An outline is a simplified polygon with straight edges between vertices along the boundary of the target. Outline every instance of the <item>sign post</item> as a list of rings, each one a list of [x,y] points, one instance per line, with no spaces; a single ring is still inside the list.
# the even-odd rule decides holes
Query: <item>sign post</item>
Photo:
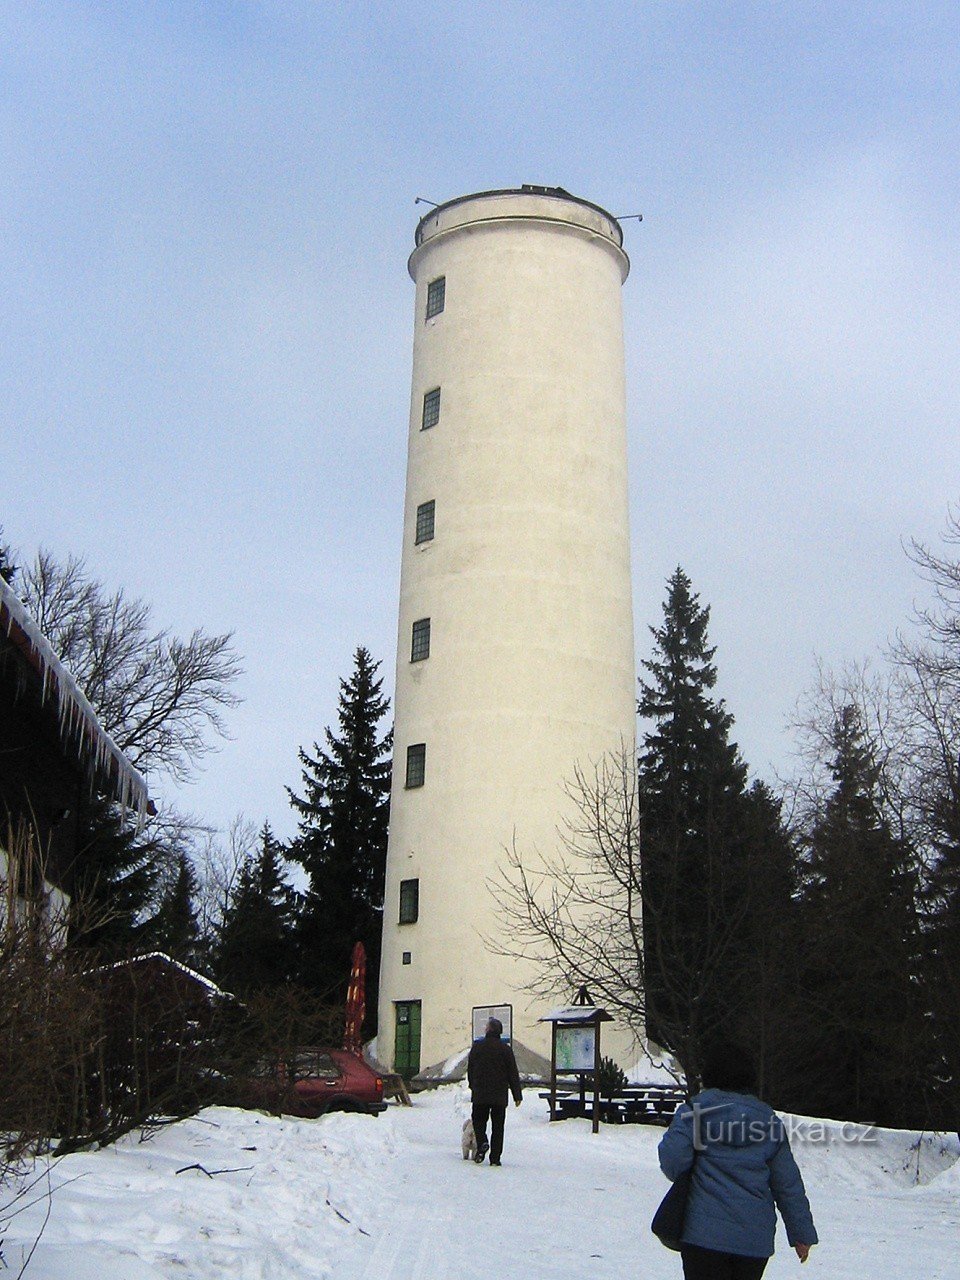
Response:
[[[539,1020],[552,1023],[550,1111],[551,1120],[559,1119],[557,1105],[557,1075],[571,1075],[577,1078],[580,1094],[580,1115],[586,1114],[586,1087],[588,1078],[592,1078],[593,1104],[592,1127],[594,1133],[598,1133],[600,1113],[599,1086],[601,1056],[600,1047],[601,1023],[614,1020],[607,1011],[592,1004],[585,985],[579,991],[574,1005],[552,1011]]]

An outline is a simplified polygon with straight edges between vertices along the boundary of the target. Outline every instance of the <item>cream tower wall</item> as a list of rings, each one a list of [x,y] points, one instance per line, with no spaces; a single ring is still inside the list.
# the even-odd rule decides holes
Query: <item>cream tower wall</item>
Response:
[[[524,853],[556,851],[568,783],[578,762],[587,765],[624,744],[632,756],[635,737],[635,674],[630,570],[621,286],[629,269],[616,220],[584,201],[544,192],[492,192],[443,205],[421,222],[409,270],[416,284],[414,352],[400,598],[393,777],[380,992],[378,1057],[393,1065],[396,1001],[422,1001],[421,1067],[437,1064],[469,1045],[472,1006],[513,1003],[515,1040],[548,1056],[549,1034],[536,1020],[546,1009],[526,988],[530,972],[489,945],[502,931],[496,895],[490,887],[512,842]],[[419,919],[398,925],[399,882],[419,879]],[[407,746],[426,744],[425,784],[405,788]],[[411,662],[412,624],[430,618],[430,657]],[[435,537],[415,545],[417,507],[435,500]],[[421,430],[424,394],[440,387],[440,422]],[[426,320],[428,284],[445,277],[444,309]]]

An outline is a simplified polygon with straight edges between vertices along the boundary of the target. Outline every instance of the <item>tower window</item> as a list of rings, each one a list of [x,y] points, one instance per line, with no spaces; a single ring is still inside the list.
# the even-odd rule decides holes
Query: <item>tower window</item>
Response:
[[[402,964],[407,965],[411,964],[412,957],[411,952],[407,951],[402,952]]]
[[[430,636],[431,626],[430,617],[414,621],[412,629],[411,662],[421,661],[429,657],[430,649]]]
[[[445,277],[439,277],[429,283],[427,294],[426,318],[429,319],[443,311],[445,302]]]
[[[435,528],[435,500],[431,500],[417,506],[415,543],[420,544],[434,539]]]
[[[421,431],[435,426],[439,421],[440,415],[440,402],[441,392],[440,388],[435,388],[425,393],[423,402]]]
[[[423,786],[425,779],[425,763],[426,747],[424,743],[409,745],[407,749],[405,787],[409,789]]]
[[[399,913],[399,924],[408,924],[417,922],[419,914],[419,879],[408,879],[400,882]]]

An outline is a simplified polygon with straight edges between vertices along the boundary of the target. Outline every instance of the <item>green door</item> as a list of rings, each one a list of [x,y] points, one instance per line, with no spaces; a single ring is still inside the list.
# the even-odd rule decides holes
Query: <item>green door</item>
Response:
[[[395,1002],[396,1017],[394,1069],[407,1080],[420,1071],[421,1001]]]

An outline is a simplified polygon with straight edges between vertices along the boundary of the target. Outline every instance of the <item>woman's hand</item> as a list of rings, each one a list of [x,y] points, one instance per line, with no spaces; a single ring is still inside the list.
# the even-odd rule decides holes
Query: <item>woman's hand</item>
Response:
[[[809,1256],[811,1246],[804,1243],[797,1243],[794,1247],[801,1263],[805,1263]]]

